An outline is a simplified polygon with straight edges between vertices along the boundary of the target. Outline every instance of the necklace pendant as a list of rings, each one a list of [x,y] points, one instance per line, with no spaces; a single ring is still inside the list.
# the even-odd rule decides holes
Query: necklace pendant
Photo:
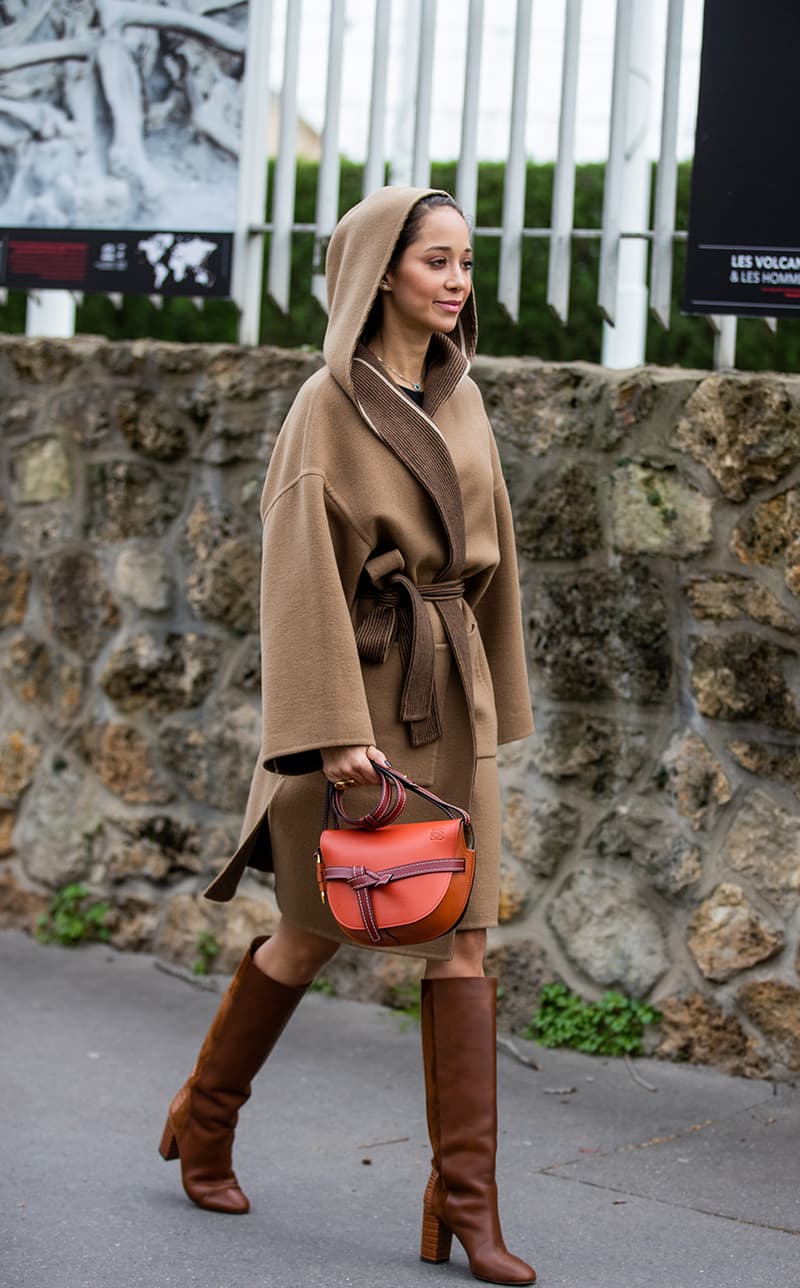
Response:
[[[416,392],[421,392],[422,390],[421,386],[419,383],[415,383],[413,387]]]

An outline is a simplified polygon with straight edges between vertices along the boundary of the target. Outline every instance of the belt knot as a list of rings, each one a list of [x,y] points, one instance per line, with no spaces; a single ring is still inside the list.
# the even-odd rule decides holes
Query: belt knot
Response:
[[[368,581],[359,590],[360,597],[375,600],[375,605],[357,628],[356,641],[359,654],[363,661],[374,664],[385,663],[392,644],[397,638],[405,671],[399,718],[407,724],[412,745],[423,745],[442,736],[435,686],[435,644],[432,627],[424,602],[433,602],[437,607],[463,598],[465,586],[462,580],[441,581],[419,586],[401,571],[394,571],[387,576],[380,587]],[[467,648],[465,637],[454,650],[464,680]],[[453,614],[440,611],[451,645],[455,646]],[[467,636],[460,611],[455,610],[461,624],[460,635]],[[471,685],[466,691],[471,698]]]

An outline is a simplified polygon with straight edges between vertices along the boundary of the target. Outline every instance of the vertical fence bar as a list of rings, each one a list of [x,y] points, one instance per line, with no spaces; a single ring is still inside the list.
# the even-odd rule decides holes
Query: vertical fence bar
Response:
[[[385,148],[390,28],[391,18],[391,0],[376,0],[374,31],[369,127],[367,157],[363,175],[362,195],[365,196],[384,184],[385,164]]]
[[[524,219],[526,168],[525,137],[529,74],[531,19],[531,0],[517,0],[515,31],[513,84],[508,158],[505,171],[500,259],[498,283],[498,301],[513,321],[517,321],[519,312],[522,238]]]
[[[286,26],[283,77],[280,104],[280,128],[272,207],[272,227],[269,264],[269,293],[284,313],[288,312],[290,299],[292,223],[293,223],[296,173],[297,100],[300,35],[302,16],[302,0],[290,0],[286,7]]]
[[[620,240],[619,212],[621,203],[624,171],[632,24],[632,0],[617,0],[609,152],[605,173],[599,272],[598,304],[607,322],[613,325],[615,319]]]
[[[472,219],[476,218],[478,181],[477,145],[481,61],[484,13],[484,0],[470,0],[468,23],[461,129],[461,140],[456,182],[456,198],[467,216]]]
[[[328,53],[325,117],[321,158],[319,170],[315,219],[316,226],[312,267],[312,294],[327,312],[327,295],[324,268],[325,253],[328,240],[337,222],[340,174],[339,157],[339,136],[341,107],[346,0],[331,0]]]
[[[67,290],[43,290],[39,292],[28,292],[26,300],[26,312],[25,335],[31,337],[70,338],[75,335],[75,322],[76,308],[74,296]]]
[[[636,3],[632,5],[629,67],[625,112],[624,156],[620,204],[616,212],[621,239],[618,245],[614,310],[615,325],[603,324],[601,360],[604,365],[617,369],[639,365],[645,361],[648,308],[647,241],[643,236],[621,238],[622,233],[649,233],[652,167],[646,146],[648,120],[651,108],[653,52],[651,6]]]
[[[714,353],[713,357],[714,369],[718,370],[735,367],[737,328],[738,318],[734,315],[713,315],[713,322],[715,331],[714,342]]]
[[[571,250],[571,236],[574,213],[575,165],[575,137],[581,7],[583,0],[567,0],[565,13],[560,115],[557,157],[555,165],[551,219],[551,235],[548,268],[547,304],[564,325],[568,321]]]
[[[655,193],[654,224],[651,276],[651,310],[662,327],[669,330],[670,324],[672,284],[673,240],[675,221],[677,178],[677,143],[683,10],[684,0],[669,0],[667,21],[660,147]]]
[[[259,340],[264,249],[264,234],[253,235],[250,226],[262,224],[265,218],[267,183],[267,160],[264,143],[267,138],[270,106],[269,77],[272,0],[263,0],[260,4],[249,6],[243,113],[236,224],[232,271],[232,296],[239,309],[238,337],[241,344],[257,344]]]
[[[389,178],[390,185],[407,185],[413,183],[413,150],[418,71],[420,28],[420,0],[403,0],[401,8],[403,30],[402,56],[399,61],[400,90],[392,121]]]
[[[430,182],[430,128],[432,109],[432,93],[436,16],[436,0],[422,0],[420,16],[417,88],[412,170],[412,183],[418,187],[427,187]]]

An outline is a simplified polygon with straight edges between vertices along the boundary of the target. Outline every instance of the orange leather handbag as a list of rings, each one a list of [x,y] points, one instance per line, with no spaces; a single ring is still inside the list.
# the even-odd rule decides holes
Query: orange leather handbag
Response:
[[[473,884],[475,859],[474,838],[468,812],[448,803],[395,770],[375,764],[382,779],[382,796],[372,813],[353,820],[343,808],[343,791],[328,784],[324,824],[316,857],[319,891],[343,933],[355,943],[373,947],[420,944],[436,939],[455,928],[464,915]],[[432,822],[395,823],[406,804],[408,790],[440,809],[446,818]]]

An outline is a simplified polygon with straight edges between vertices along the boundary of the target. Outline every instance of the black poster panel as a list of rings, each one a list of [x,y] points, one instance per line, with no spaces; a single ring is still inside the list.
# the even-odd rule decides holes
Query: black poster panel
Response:
[[[68,289],[93,292],[222,298],[230,296],[232,233],[200,232],[57,229],[0,229],[0,286],[13,290]]]
[[[800,78],[797,73],[800,44],[800,4],[795,0],[705,0],[700,83],[683,305],[685,313],[786,317],[800,313],[800,176],[797,163],[797,141],[800,130]]]

